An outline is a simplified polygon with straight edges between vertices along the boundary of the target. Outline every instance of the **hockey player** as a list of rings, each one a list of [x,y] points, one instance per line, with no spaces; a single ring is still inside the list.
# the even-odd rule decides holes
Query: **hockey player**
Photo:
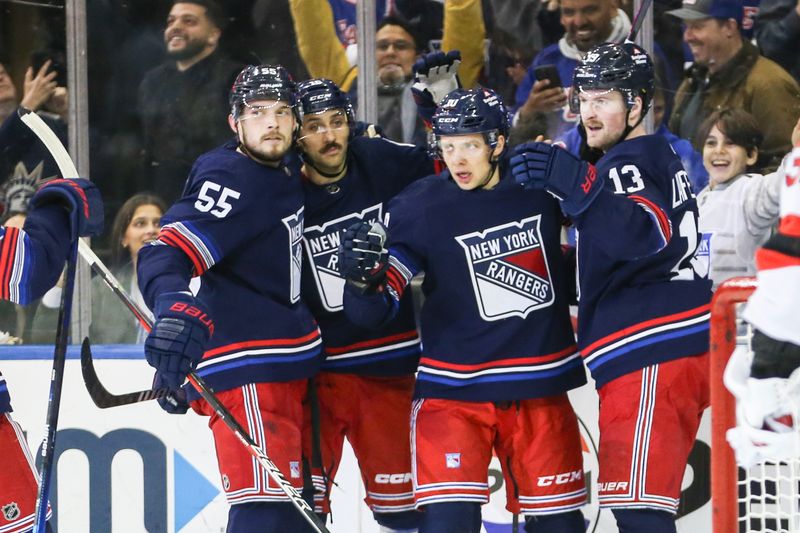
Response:
[[[77,237],[101,234],[103,225],[103,208],[98,190],[91,182],[82,179],[48,181],[33,197],[23,229],[11,227],[0,228],[0,298],[25,305],[39,298],[57,282],[69,253],[70,247]],[[31,531],[34,525],[38,477],[21,428],[11,417],[12,408],[6,382],[0,373],[0,479],[0,531],[7,533],[19,533]]]
[[[596,382],[600,399],[599,500],[601,507],[612,509],[621,532],[675,532],[675,518],[684,470],[704,408],[708,405],[708,330],[710,283],[705,277],[707,266],[696,252],[700,238],[697,229],[697,206],[689,181],[679,159],[663,137],[646,134],[642,121],[650,106],[653,90],[653,65],[647,53],[632,43],[602,45],[591,49],[577,67],[573,79],[574,104],[581,117],[587,147],[598,155],[597,166],[578,159],[563,149],[542,142],[519,146],[511,164],[516,179],[529,188],[544,189],[560,199],[563,212],[571,217],[578,231],[578,263],[579,281],[578,342],[581,353]]]
[[[344,311],[353,322],[378,328],[396,315],[412,275],[424,270],[424,302],[420,318],[423,346],[414,395],[411,437],[415,503],[423,511],[419,533],[452,532],[478,533],[481,529],[481,505],[490,499],[486,472],[494,449],[503,466],[509,511],[526,515],[526,532],[584,532],[584,523],[580,508],[586,501],[578,423],[565,392],[586,382],[570,325],[565,268],[559,243],[561,216],[556,202],[541,192],[520,190],[501,161],[508,140],[508,113],[495,93],[487,89],[457,90],[446,95],[433,119],[433,147],[443,158],[449,172],[418,180],[387,204],[386,226],[365,221],[346,230],[340,254],[340,270],[348,278],[344,294]]]
[[[320,326],[326,358],[322,372],[314,378],[319,408],[319,432],[322,471],[314,470],[317,512],[329,512],[328,498],[341,458],[343,441],[346,436],[358,459],[367,495],[366,502],[384,531],[408,531],[418,527],[411,485],[410,448],[408,437],[414,376],[420,354],[420,342],[416,329],[410,290],[402,300],[397,318],[378,330],[372,331],[356,326],[345,317],[341,307],[345,281],[339,271],[337,249],[344,230],[359,220],[373,221],[382,219],[384,204],[412,181],[433,173],[433,164],[425,148],[397,143],[380,137],[356,136],[354,113],[348,97],[331,80],[313,79],[298,84],[298,107],[302,122],[297,143],[304,162],[305,220],[304,240],[305,258],[302,292]]]
[[[230,94],[231,112],[228,121],[237,138],[197,158],[181,199],[165,213],[157,241],[139,251],[138,273],[142,295],[155,314],[156,322],[145,343],[145,354],[160,383],[177,389],[193,367],[213,388],[222,402],[295,487],[302,487],[301,431],[306,380],[317,372],[322,359],[320,334],[312,315],[300,299],[303,219],[303,194],[300,179],[288,170],[283,161],[293,142],[296,127],[294,83],[283,66],[246,66],[236,79]],[[209,424],[214,436],[222,484],[230,504],[228,531],[304,531],[304,519],[253,458],[242,450],[235,436],[194,391],[187,389],[187,399],[197,413],[211,416]],[[200,287],[195,296],[188,290],[191,277],[200,277]],[[165,409],[185,413],[186,405],[164,403]]]
[[[726,384],[737,397],[738,427],[729,431],[727,437],[736,451],[737,462],[745,467],[765,460],[778,461],[800,458],[800,357],[800,334],[797,327],[797,296],[800,291],[800,161],[800,145],[796,145],[785,164],[786,177],[781,184],[779,229],[756,254],[758,287],[749,300],[743,316],[756,329],[752,339],[753,361],[743,360],[744,351],[734,352],[725,374]],[[736,366],[743,366],[745,372],[738,372]]]

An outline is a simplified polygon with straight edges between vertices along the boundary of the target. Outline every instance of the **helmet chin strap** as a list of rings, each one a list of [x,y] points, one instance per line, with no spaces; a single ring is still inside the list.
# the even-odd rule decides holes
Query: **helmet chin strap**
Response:
[[[631,126],[629,123],[629,119],[631,108],[626,105],[625,123],[626,125],[621,135],[618,139],[614,144],[614,146],[624,141],[628,136],[644,119],[644,115],[641,113],[639,118],[635,124]]]
[[[481,183],[477,188],[485,188],[492,178],[498,166],[499,162],[499,158],[494,158],[491,154],[489,158],[490,167],[489,171],[484,179]]]
[[[239,130],[237,120],[237,131],[238,149],[248,157],[262,164],[273,167],[279,167],[282,157],[276,160],[266,159],[254,153],[246,147],[244,129]]]
[[[311,158],[307,157],[305,153],[301,151],[300,157],[304,164],[309,166],[314,169],[314,171],[321,175],[322,177],[330,179],[339,177],[344,174],[347,168],[347,158],[346,155],[339,169],[332,173],[329,173],[322,170],[315,164],[313,162]]]

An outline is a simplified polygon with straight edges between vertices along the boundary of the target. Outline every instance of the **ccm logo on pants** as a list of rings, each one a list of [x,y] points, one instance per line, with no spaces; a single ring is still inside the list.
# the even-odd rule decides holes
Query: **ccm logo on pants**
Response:
[[[401,484],[411,482],[412,478],[411,473],[398,473],[396,474],[377,474],[375,477],[375,482],[379,484]]]
[[[577,471],[561,473],[555,475],[543,476],[538,477],[538,481],[537,485],[541,487],[550,486],[554,484],[556,485],[565,484],[582,479],[583,475],[583,470],[575,470]]]

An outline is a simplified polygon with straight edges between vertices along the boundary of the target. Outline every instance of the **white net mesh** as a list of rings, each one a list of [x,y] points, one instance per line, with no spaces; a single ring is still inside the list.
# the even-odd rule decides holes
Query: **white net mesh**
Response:
[[[738,523],[740,532],[787,533],[800,533],[800,456],[787,461],[760,463],[746,469],[738,466]],[[736,345],[749,350],[752,337],[752,328],[740,318],[740,313],[743,309],[743,303],[738,303],[737,310]],[[800,420],[800,407],[795,400],[793,407],[795,421]],[[800,440],[800,424],[795,423],[796,438]]]

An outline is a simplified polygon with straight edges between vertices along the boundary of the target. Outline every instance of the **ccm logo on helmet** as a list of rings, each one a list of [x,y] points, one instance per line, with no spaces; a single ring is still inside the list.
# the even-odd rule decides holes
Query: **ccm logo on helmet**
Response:
[[[411,473],[398,473],[396,474],[377,474],[375,477],[375,482],[379,484],[401,484],[411,482],[412,478]]]
[[[581,480],[583,477],[583,470],[575,470],[577,471],[561,473],[555,475],[543,476],[538,477],[537,485],[541,487],[565,484],[575,481]]]

